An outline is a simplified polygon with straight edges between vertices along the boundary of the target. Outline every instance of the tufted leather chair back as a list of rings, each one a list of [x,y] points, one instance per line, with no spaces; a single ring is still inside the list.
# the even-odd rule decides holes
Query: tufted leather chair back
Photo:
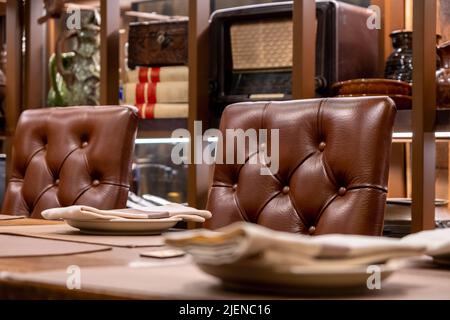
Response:
[[[396,111],[393,101],[386,97],[341,98],[265,103],[243,103],[230,106],[224,111],[220,129],[225,138],[218,146],[218,156],[226,155],[227,145],[233,142],[226,139],[226,129],[279,129],[279,171],[274,175],[261,175],[261,161],[249,161],[258,155],[250,154],[246,148],[246,164],[216,164],[213,185],[210,191],[207,207],[213,214],[213,218],[207,222],[207,228],[216,229],[238,221],[245,221],[259,224],[276,230],[313,235],[336,233],[370,235],[381,235],[383,226],[393,125]],[[266,148],[270,153],[272,141],[268,132],[269,139]],[[238,139],[233,138],[235,153]]]
[[[77,205],[87,205],[103,209],[125,208],[129,189],[129,181],[137,124],[137,116],[131,108],[117,106],[104,106],[100,107],[77,107],[29,110],[22,113],[16,131],[12,161],[12,175],[3,201],[2,214],[23,215],[40,219],[42,211],[49,208]]]

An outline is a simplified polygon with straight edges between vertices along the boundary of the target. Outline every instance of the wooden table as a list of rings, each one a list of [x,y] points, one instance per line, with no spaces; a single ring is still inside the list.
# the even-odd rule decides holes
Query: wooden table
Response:
[[[164,260],[139,257],[143,251],[156,250],[156,248],[114,248],[109,251],[68,256],[27,258],[0,259],[0,299],[16,299],[20,298],[35,299],[182,299],[190,300],[197,299],[237,300],[242,299],[327,298],[352,299],[450,299],[450,269],[443,269],[433,265],[425,258],[415,262],[410,267],[397,272],[388,281],[384,282],[382,290],[349,294],[327,295],[286,295],[249,293],[226,290],[217,279],[202,272],[186,257]],[[74,265],[81,268],[82,290],[70,290],[66,288],[67,268]],[[4,225],[10,225],[14,223],[0,221],[0,234]]]

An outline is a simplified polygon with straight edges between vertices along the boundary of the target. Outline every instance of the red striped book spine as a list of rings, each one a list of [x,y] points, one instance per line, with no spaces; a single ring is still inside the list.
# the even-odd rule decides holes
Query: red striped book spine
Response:
[[[155,112],[154,114],[155,108],[155,104],[147,104],[143,103],[145,104],[140,104],[137,106],[139,110],[139,114],[140,118],[145,119],[155,119]]]

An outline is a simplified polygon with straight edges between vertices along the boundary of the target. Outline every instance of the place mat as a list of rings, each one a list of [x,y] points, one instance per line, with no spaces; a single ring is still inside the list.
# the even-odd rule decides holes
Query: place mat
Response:
[[[91,235],[81,234],[78,230],[71,227],[66,224],[60,224],[58,225],[28,226],[10,227],[0,227],[0,234],[20,235],[30,237],[65,241],[101,245],[105,245],[115,247],[133,248],[148,247],[161,247],[166,245],[162,236],[111,236]]]
[[[6,235],[0,235],[0,241],[1,245],[0,250],[0,258],[12,258],[35,257],[56,256],[75,255],[73,254],[90,253],[111,250],[110,247],[86,244],[74,243],[43,239],[36,239],[22,236]]]
[[[7,221],[12,220],[25,219],[25,217],[24,216],[20,216],[4,215],[0,215],[0,221]]]
[[[48,225],[60,225],[65,223],[61,221],[49,221],[41,219],[20,218],[22,219],[6,220],[0,220],[0,229],[1,227],[10,226],[29,226]]]
[[[196,299],[215,299],[220,298],[233,300],[245,297],[244,295],[225,291],[220,287],[220,281],[204,273],[187,260],[183,259],[175,262],[166,260],[143,264],[146,267],[102,267],[82,268],[81,287],[83,292],[101,293],[121,298],[142,299]],[[0,279],[5,280],[21,281],[66,287],[67,277],[66,270],[54,270],[56,271],[36,272],[24,274],[18,273],[0,273]]]

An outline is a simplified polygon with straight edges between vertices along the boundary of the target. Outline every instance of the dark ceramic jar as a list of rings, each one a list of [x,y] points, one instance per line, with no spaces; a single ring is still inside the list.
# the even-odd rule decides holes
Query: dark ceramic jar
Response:
[[[444,43],[438,47],[438,54],[441,61],[441,65],[436,74],[437,88],[437,101],[438,107],[443,108],[450,108],[450,41]]]
[[[395,80],[406,81],[404,82],[412,83],[413,71],[413,36],[412,31],[398,30],[390,34],[394,50],[388,58],[385,70],[385,78]],[[436,43],[438,43],[442,36],[438,35],[436,37]],[[437,67],[439,69],[439,57],[436,57]]]
[[[394,50],[388,58],[386,63],[385,74],[385,78],[394,80],[398,80],[407,82],[412,83],[412,74],[413,66],[412,61],[413,57],[412,50],[412,32],[410,31],[399,30],[391,33],[390,37],[391,37]]]

